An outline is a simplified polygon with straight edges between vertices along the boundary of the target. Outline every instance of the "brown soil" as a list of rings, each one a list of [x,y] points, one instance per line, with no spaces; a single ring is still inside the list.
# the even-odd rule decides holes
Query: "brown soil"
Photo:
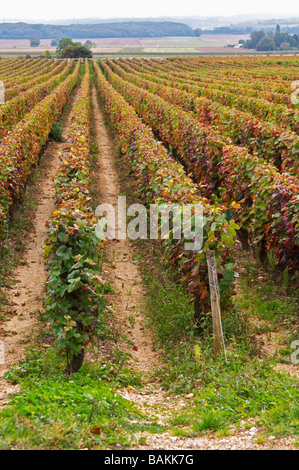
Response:
[[[115,314],[118,330],[128,335],[129,341],[125,349],[131,356],[129,364],[141,372],[146,373],[153,369],[159,359],[157,354],[154,350],[150,334],[143,325],[140,309],[144,295],[142,278],[134,259],[134,253],[133,246],[129,239],[123,240],[108,240],[106,244],[106,252],[109,262],[105,263],[103,270],[105,277],[111,284],[115,293],[109,294],[108,299],[112,306]],[[118,197],[121,193],[118,177],[118,173],[114,163],[115,157],[115,149],[104,123],[104,116],[100,110],[95,87],[93,87],[92,94],[94,131],[96,136],[96,141],[100,150],[97,166],[97,191],[99,195],[99,202],[113,205],[117,216]],[[116,222],[116,234],[118,228]]]

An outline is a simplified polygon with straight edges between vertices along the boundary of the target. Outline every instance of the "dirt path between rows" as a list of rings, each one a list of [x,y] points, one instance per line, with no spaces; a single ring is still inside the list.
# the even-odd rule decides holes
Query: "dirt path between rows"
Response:
[[[106,244],[106,250],[108,261],[103,268],[104,275],[113,287],[116,293],[109,294],[108,298],[112,304],[118,329],[130,339],[129,344],[125,343],[127,351],[131,354],[131,358],[128,362],[129,366],[142,372],[144,387],[140,390],[133,388],[120,389],[119,394],[138,405],[143,413],[160,424],[167,424],[174,411],[181,412],[192,407],[192,396],[185,396],[169,397],[151,377],[154,370],[160,366],[162,359],[153,348],[151,334],[143,323],[142,308],[145,298],[142,277],[135,259],[133,245],[128,238],[124,240],[108,240]],[[258,444],[254,441],[259,430],[252,421],[242,423],[239,429],[232,429],[232,435],[217,439],[213,433],[203,437],[186,438],[173,436],[169,431],[162,434],[143,433],[142,437],[146,437],[146,443],[130,449],[157,449],[161,450],[190,449],[202,450],[251,449],[292,449],[292,443],[289,439],[271,440],[262,444]],[[105,123],[105,116],[98,105],[96,87],[92,87],[92,96],[93,120],[95,137],[99,150],[99,155],[95,172],[97,191],[100,196],[100,203],[112,204],[117,215],[118,196],[121,195],[120,175],[116,163],[115,143],[107,130]],[[105,355],[105,346],[101,354]]]
[[[129,334],[131,344],[128,351],[132,356],[128,363],[146,375],[156,364],[159,358],[153,347],[150,334],[145,328],[142,322],[142,315],[138,309],[142,303],[144,294],[142,278],[134,259],[134,251],[129,239],[123,240],[108,240],[105,244],[107,257],[109,262],[104,265],[103,270],[105,277],[112,283],[115,293],[109,295],[109,301],[113,304],[119,328]],[[98,105],[96,90],[93,86],[92,91],[93,119],[96,142],[99,148],[99,156],[97,164],[97,179],[96,184],[99,197],[101,203],[113,205],[116,216],[116,234],[118,230],[117,216],[118,210],[118,198],[121,193],[117,170],[115,166],[115,149],[104,123],[104,117]]]
[[[2,377],[11,367],[24,359],[26,351],[25,349],[36,330],[37,318],[38,313],[43,310],[44,289],[46,280],[46,275],[43,252],[43,248],[46,237],[45,221],[49,219],[55,208],[53,197],[54,193],[52,176],[56,173],[59,163],[58,153],[65,143],[51,141],[44,152],[38,170],[38,177],[36,182],[32,183],[30,190],[36,206],[33,216],[34,224],[33,230],[28,239],[28,245],[21,263],[11,276],[15,280],[15,285],[7,290],[8,311],[13,313],[12,318],[1,325],[1,329],[7,332],[5,336],[0,338],[4,345],[4,364],[0,364],[0,410],[8,401],[8,394],[18,392],[18,386],[13,386]],[[62,117],[65,124],[63,132],[63,138],[67,134],[69,113],[76,96],[75,90]]]

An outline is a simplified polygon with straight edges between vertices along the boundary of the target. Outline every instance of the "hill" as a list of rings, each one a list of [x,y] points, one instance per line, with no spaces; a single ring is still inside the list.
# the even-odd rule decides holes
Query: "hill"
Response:
[[[161,22],[153,22],[148,21],[144,22],[126,22],[103,24],[105,23],[93,24],[52,25],[48,24],[32,24],[20,22],[16,23],[0,23],[0,39],[29,39],[32,37],[37,37],[40,39],[59,39],[63,37],[69,37],[73,39],[102,38],[109,38],[126,37],[130,38],[143,37],[186,36],[193,36],[193,31],[188,25],[169,21]]]

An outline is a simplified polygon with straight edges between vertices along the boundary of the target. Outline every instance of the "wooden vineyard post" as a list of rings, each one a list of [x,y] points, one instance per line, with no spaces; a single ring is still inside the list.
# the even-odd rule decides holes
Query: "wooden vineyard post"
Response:
[[[211,250],[207,250],[207,260],[209,281],[210,291],[211,305],[213,328],[213,344],[214,354],[218,355],[222,348],[223,349],[226,361],[226,352],[223,335],[222,324],[221,320],[220,297],[220,291],[218,281],[217,272],[217,268],[215,256],[215,252]]]

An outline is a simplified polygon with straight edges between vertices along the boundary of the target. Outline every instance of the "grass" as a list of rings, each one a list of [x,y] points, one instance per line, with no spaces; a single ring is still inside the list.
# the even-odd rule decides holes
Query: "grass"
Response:
[[[6,375],[8,381],[21,386],[21,392],[15,395],[7,407],[0,414],[0,449],[7,449],[104,449],[108,447],[118,449],[124,448],[138,442],[136,434],[144,431],[153,432],[162,432],[163,428],[142,415],[132,403],[122,397],[115,390],[117,386],[128,386],[132,381],[132,375],[127,374],[126,381],[124,374],[113,375],[107,364],[85,364],[79,372],[71,377],[64,375],[62,362],[52,349],[46,351],[31,349],[28,353],[26,359],[18,368],[10,370]]]
[[[235,311],[223,319],[223,325],[227,354],[227,362],[222,354],[216,359],[213,354],[210,331],[209,318],[207,318],[205,337],[198,337],[193,319],[193,307],[190,300],[176,280],[176,276],[164,266],[157,251],[153,254],[152,247],[143,245],[143,259],[153,260],[143,264],[143,271],[147,293],[145,313],[148,325],[154,332],[155,344],[165,359],[164,367],[155,372],[155,378],[160,380],[163,387],[171,394],[194,393],[193,406],[179,414],[175,415],[172,424],[181,424],[185,428],[174,432],[183,435],[199,435],[210,431],[227,434],[230,425],[238,426],[239,421],[254,418],[263,429],[266,436],[271,434],[281,437],[298,435],[299,429],[299,402],[298,385],[295,378],[275,371],[274,367],[282,357],[265,356],[262,351],[262,344],[252,320],[259,318],[271,323],[271,330],[286,324],[290,326],[294,321],[296,310],[294,297],[281,294],[276,302],[270,299],[270,289],[267,281],[261,290],[252,286],[251,277],[256,275],[255,270],[245,276],[238,293]],[[256,301],[252,309],[252,298]],[[247,289],[250,284],[250,297]],[[286,355],[286,350],[280,353]]]
[[[279,362],[290,364],[290,359],[292,352],[291,345],[293,341],[297,340],[299,336],[298,321],[298,292],[290,286],[286,277],[280,286],[272,281],[271,276],[260,270],[253,264],[246,263],[246,275],[241,278],[239,288],[239,294],[236,298],[236,310],[243,313],[250,320],[253,325],[253,333],[258,336],[262,337],[264,335],[269,341],[273,336],[277,336],[277,350],[275,359]],[[255,282],[258,278],[258,283]]]
[[[250,263],[247,263],[246,268],[247,275],[241,279],[241,285],[242,295],[237,298],[237,307],[240,309],[246,309],[250,314],[250,308],[252,315],[264,320],[276,323],[292,324],[296,324],[298,312],[298,295],[296,291],[288,288],[286,279],[281,285],[276,285],[266,273],[259,277],[260,272],[257,267]],[[254,299],[252,299],[252,291],[254,291]]]

